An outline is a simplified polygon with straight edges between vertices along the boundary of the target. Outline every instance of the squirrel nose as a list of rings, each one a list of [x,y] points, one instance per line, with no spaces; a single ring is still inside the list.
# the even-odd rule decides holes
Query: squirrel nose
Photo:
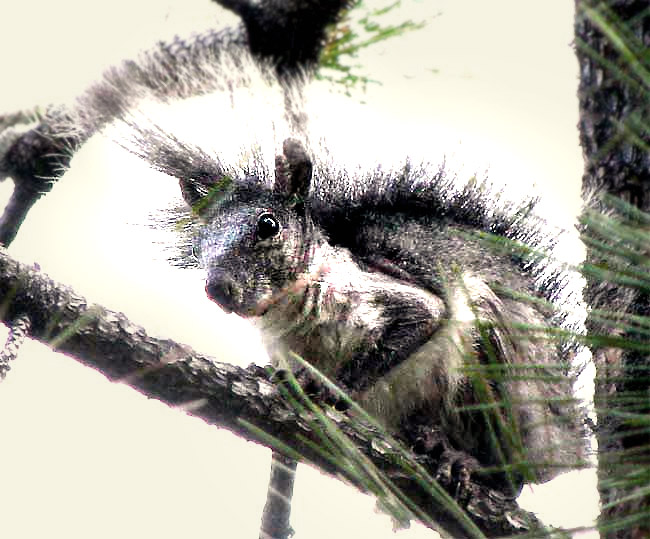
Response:
[[[222,309],[228,313],[235,311],[239,311],[243,300],[243,295],[241,287],[237,284],[233,278],[221,271],[214,270],[209,273],[205,288],[207,296],[213,301],[219,305]]]

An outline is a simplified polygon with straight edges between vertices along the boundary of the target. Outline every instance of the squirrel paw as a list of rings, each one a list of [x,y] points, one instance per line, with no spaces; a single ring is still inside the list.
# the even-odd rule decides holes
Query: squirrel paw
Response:
[[[340,411],[343,411],[349,408],[349,404],[336,393],[321,381],[315,378],[310,371],[304,368],[300,368],[294,374],[295,378],[305,395],[320,405],[326,405],[331,406]],[[283,369],[277,369],[274,374],[275,379],[281,381],[287,379],[287,371]]]
[[[316,378],[306,369],[301,369],[295,373],[296,378],[306,395],[320,404],[331,406],[340,411],[346,410],[349,406],[347,402],[343,399],[334,391],[324,383]]]
[[[436,464],[434,479],[461,505],[468,501],[472,493],[471,477],[480,474],[481,466],[478,460],[467,453],[453,449],[444,435],[434,429],[423,429],[415,441],[413,449],[416,453],[425,455],[432,459]]]
[[[481,467],[478,461],[473,457],[461,451],[457,451],[450,449],[446,449],[440,455],[438,468],[435,477],[436,481],[447,490],[452,497],[461,504],[468,501],[472,492],[472,487],[470,479],[479,471]]]

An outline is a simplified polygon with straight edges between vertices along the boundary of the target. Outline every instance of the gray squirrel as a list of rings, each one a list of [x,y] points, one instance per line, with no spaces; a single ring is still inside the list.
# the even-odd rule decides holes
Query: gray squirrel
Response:
[[[547,333],[561,324],[563,313],[552,306],[562,291],[565,274],[546,270],[549,233],[534,215],[531,201],[514,206],[504,201],[486,184],[476,180],[459,186],[457,177],[438,164],[417,164],[406,159],[400,165],[375,168],[342,168],[311,128],[304,78],[278,79],[273,70],[241,50],[210,59],[204,87],[218,95],[213,115],[215,128],[204,145],[195,142],[198,121],[185,131],[171,131],[155,108],[123,112],[123,146],[161,171],[179,179],[182,195],[195,218],[189,231],[194,254],[206,271],[206,294],[223,309],[251,319],[260,329],[276,366],[294,368],[286,352],[294,352],[336,382],[390,431],[421,451],[439,453],[459,469],[486,473],[487,479],[512,493],[526,480],[543,481],[582,462],[584,441],[579,414],[573,399],[570,345]],[[125,94],[142,96],[142,86],[129,79],[116,79]],[[243,148],[237,146],[233,121],[244,124]],[[480,234],[501,237],[497,248]],[[184,120],[189,109],[179,108]],[[264,111],[253,108],[258,99]]]
[[[552,305],[562,291],[563,275],[545,271],[545,257],[541,253],[549,238],[527,202],[515,207],[501,202],[486,184],[476,181],[458,186],[453,175],[437,164],[418,164],[405,159],[400,166],[361,171],[337,166],[312,130],[304,99],[309,74],[301,69],[313,59],[255,52],[263,43],[228,32],[196,40],[191,47],[180,41],[107,73],[105,79],[85,93],[71,110],[52,112],[46,132],[65,133],[76,145],[115,119],[121,126],[120,143],[159,170],[179,180],[182,194],[193,215],[194,251],[206,271],[206,294],[224,310],[255,320],[277,365],[285,368],[286,351],[293,351],[331,378],[389,430],[419,452],[437,452],[515,493],[523,480],[544,481],[581,461],[584,447],[580,415],[573,399],[570,345],[546,335],[563,321]],[[223,95],[205,114],[216,141],[203,147],[190,133],[173,130],[157,117],[158,108],[173,108],[192,97]],[[226,145],[234,121],[264,123],[268,117],[243,110],[240,100],[261,101],[272,118],[268,136],[250,135],[245,148]],[[20,172],[20,147],[14,146],[4,156],[5,168]],[[322,2],[335,14],[344,2]],[[242,16],[251,36],[250,24],[263,19]],[[504,240],[496,245],[483,237],[489,234]],[[292,49],[269,40],[283,52]],[[529,251],[514,244],[518,241],[528,245]]]
[[[207,273],[206,294],[226,311],[253,319],[265,337],[271,355],[286,360],[288,350],[295,352],[334,380],[393,433],[403,434],[426,449],[447,451],[464,466],[491,467],[516,466],[507,479],[516,488],[522,475],[544,482],[564,467],[576,466],[582,456],[582,436],[572,398],[570,370],[562,344],[548,337],[527,335],[525,327],[552,328],[558,323],[553,309],[522,298],[536,296],[535,264],[511,247],[499,252],[472,233],[479,231],[532,242],[540,232],[527,221],[526,211],[494,210],[481,185],[471,184],[457,192],[444,171],[406,163],[402,169],[351,178],[315,164],[299,141],[286,138],[276,161],[273,180],[268,169],[234,179],[229,174],[180,181],[186,201],[197,209],[200,223],[197,229],[196,252]],[[464,412],[462,407],[484,403],[502,407],[492,418],[484,412]],[[554,275],[543,283],[549,297],[557,293],[560,286]]]

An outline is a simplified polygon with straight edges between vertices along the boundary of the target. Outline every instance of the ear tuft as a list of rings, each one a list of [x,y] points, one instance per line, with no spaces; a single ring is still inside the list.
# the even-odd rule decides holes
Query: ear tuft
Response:
[[[203,175],[196,178],[179,179],[179,183],[182,195],[187,204],[191,207],[194,213],[199,214],[213,201],[225,195],[232,187],[232,178],[227,175],[222,175],[218,177],[210,175]]]
[[[286,197],[294,196],[303,199],[308,195],[312,176],[312,164],[311,160],[303,146],[300,142],[294,139],[286,139],[283,144],[283,155],[276,156],[275,163],[275,182],[274,191]]]
[[[188,179],[179,179],[179,183],[182,195],[187,204],[191,207],[193,207],[209,193],[209,187],[203,183],[192,178]]]

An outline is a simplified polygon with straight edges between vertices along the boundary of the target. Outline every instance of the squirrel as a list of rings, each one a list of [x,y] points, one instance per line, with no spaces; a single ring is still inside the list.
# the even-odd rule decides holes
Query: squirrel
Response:
[[[563,311],[556,308],[567,274],[549,268],[543,251],[553,244],[552,232],[535,214],[532,200],[516,205],[501,200],[489,185],[475,178],[464,184],[440,163],[416,163],[405,157],[399,165],[383,164],[377,168],[342,166],[328,149],[328,140],[313,130],[306,77],[278,77],[273,67],[252,57],[246,49],[234,49],[209,60],[200,98],[138,105],[121,113],[121,144],[162,172],[179,180],[181,193],[194,219],[187,231],[192,252],[206,271],[206,294],[225,311],[250,319],[260,330],[270,356],[277,367],[297,369],[286,352],[294,352],[336,383],[390,431],[421,451],[443,453],[445,458],[485,475],[491,483],[515,493],[525,481],[544,481],[583,462],[585,438],[577,405],[573,398],[572,344],[548,334],[562,324]],[[138,96],[157,94],[130,79],[118,80],[123,93]],[[176,119],[189,125],[179,130]]]
[[[541,302],[535,274],[541,269],[513,246],[496,250],[475,232],[497,234],[508,241],[524,237],[527,242],[542,241],[543,236],[525,210],[494,209],[495,200],[485,196],[487,186],[471,183],[458,190],[443,169],[406,163],[400,170],[379,170],[365,177],[340,175],[323,163],[315,163],[299,140],[285,139],[272,172],[268,168],[236,178],[228,174],[180,179],[183,195],[199,216],[194,250],[206,272],[206,294],[224,310],[251,319],[261,331],[270,354],[278,365],[291,366],[287,351],[296,353],[344,388],[365,409],[391,431],[430,451],[441,447],[469,467],[499,469],[513,465],[515,472],[490,474],[490,480],[509,484],[516,492],[524,480],[544,481],[580,461],[582,440],[565,347],[559,341],[525,331],[527,325],[542,331],[557,326],[558,313]],[[554,275],[543,282],[547,300],[553,298],[562,286]],[[463,411],[482,404],[496,406],[496,412]]]
[[[543,250],[549,239],[527,200],[519,208],[501,202],[486,184],[475,180],[461,186],[440,164],[415,164],[406,158],[400,166],[363,170],[339,168],[311,130],[308,108],[303,100],[309,80],[301,58],[256,54],[256,49],[276,42],[243,38],[241,33],[227,32],[197,39],[191,47],[179,41],[111,72],[79,98],[72,110],[52,112],[47,132],[61,132],[76,145],[116,119],[122,127],[119,143],[166,174],[178,178],[182,195],[195,219],[190,227],[195,254],[206,271],[206,295],[224,310],[251,319],[259,327],[275,365],[294,367],[282,359],[290,349],[335,381],[387,428],[421,451],[443,451],[476,470],[491,469],[490,480],[520,488],[523,481],[545,481],[582,460],[584,447],[579,410],[573,399],[569,344],[547,335],[563,318],[552,306],[563,288],[563,276],[547,270]],[[215,140],[198,143],[197,123],[184,130],[167,129],[157,118],[158,110],[175,108],[184,116],[183,102],[205,98],[203,123]],[[248,138],[245,149],[227,141],[236,122]],[[3,157],[15,170],[20,152],[15,148]],[[335,15],[344,2],[324,2]],[[243,19],[249,33],[255,16]],[[250,103],[261,104],[259,109],[245,110]],[[491,243],[485,235],[502,239]]]

